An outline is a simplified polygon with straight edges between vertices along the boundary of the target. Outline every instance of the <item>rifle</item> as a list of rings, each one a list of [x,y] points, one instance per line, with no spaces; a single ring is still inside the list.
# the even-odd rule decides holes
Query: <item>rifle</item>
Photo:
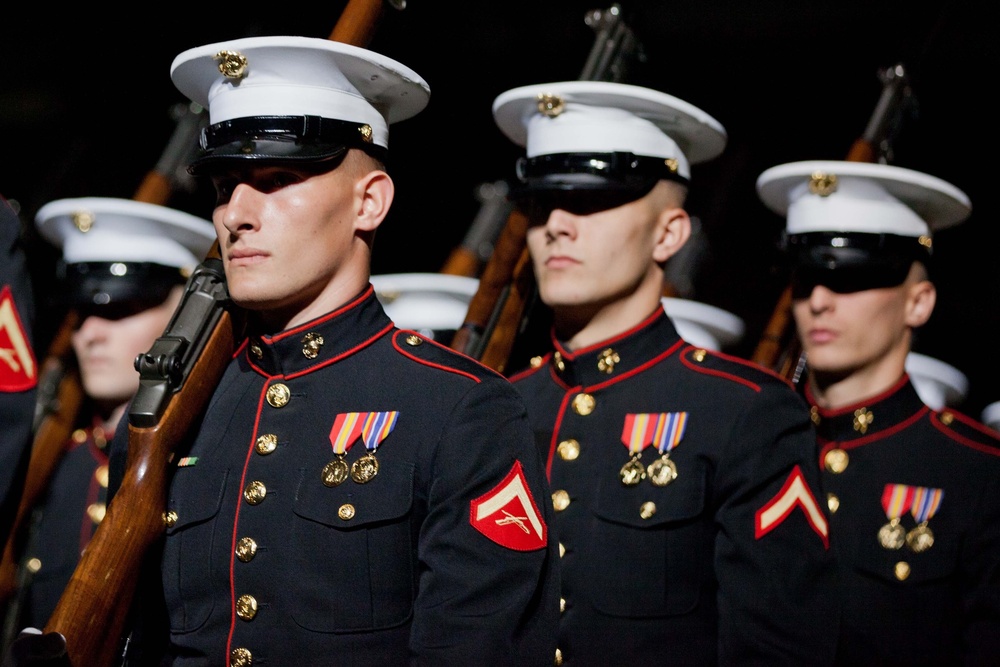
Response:
[[[883,87],[876,106],[862,135],[853,142],[845,161],[887,163],[891,161],[891,138],[900,123],[901,114],[913,101],[907,73],[901,63],[878,71],[878,75]],[[782,292],[752,356],[752,360],[769,368],[797,385],[805,369],[806,360],[794,328],[791,286],[787,286]]]
[[[185,294],[165,331],[148,352],[135,359],[141,383],[128,412],[128,454],[123,480],[79,563],[44,630],[46,635],[57,632],[64,640],[69,664],[73,667],[104,667],[120,656],[127,617],[139,582],[139,574],[148,551],[163,530],[170,462],[178,444],[185,439],[201,415],[233,353],[242,330],[244,314],[230,302],[217,242],[187,283]],[[382,0],[350,0],[329,38],[365,47],[382,15]]]
[[[33,573],[30,564],[17,561],[24,556],[30,533],[29,521],[62,458],[84,402],[85,397],[71,343],[71,337],[79,318],[73,310],[65,315],[50,345],[42,365],[33,427],[34,435],[28,470],[17,513],[0,561],[0,605],[6,608],[3,629],[3,647],[7,647],[17,634],[21,602],[19,596],[30,584]],[[176,124],[170,140],[153,169],[146,175],[133,196],[133,200],[162,205],[166,204],[175,186],[190,178],[184,169],[197,148],[197,139],[205,120],[205,114],[198,105],[179,104],[171,108],[170,113]]]
[[[454,336],[450,347],[478,360],[502,374],[511,362],[516,342],[526,331],[529,319],[527,314],[536,303],[536,291],[531,261],[526,244],[527,218],[514,208],[509,215],[481,277],[477,291],[471,300],[465,320]],[[624,20],[621,5],[615,4],[605,10],[597,9],[588,11],[584,17],[585,24],[594,29],[597,34],[579,79],[586,80],[621,81],[627,74],[630,61],[644,59],[641,46],[634,33]]]

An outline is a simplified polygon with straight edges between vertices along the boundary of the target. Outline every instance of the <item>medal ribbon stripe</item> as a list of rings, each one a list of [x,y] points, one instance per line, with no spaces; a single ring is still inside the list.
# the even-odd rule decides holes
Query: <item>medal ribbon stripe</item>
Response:
[[[364,421],[369,413],[352,412],[338,414],[330,433],[330,439],[334,453],[338,455],[344,454],[353,444],[359,438]]]
[[[674,412],[672,413],[661,413],[658,417],[656,434],[653,441],[657,443],[659,453],[666,454],[679,444],[684,435],[686,428],[688,412]]]
[[[906,485],[896,484],[887,484],[884,489],[882,497],[882,505],[886,515],[890,520],[899,519],[906,511],[910,509],[913,503],[914,493],[914,487]]]
[[[919,523],[925,522],[932,518],[940,506],[943,496],[943,489],[923,487],[916,487],[914,493],[911,511],[913,518]]]
[[[650,419],[653,415],[645,413],[626,414],[621,439],[628,448],[631,454],[639,453],[646,447],[652,443],[657,423]]]
[[[368,412],[362,428],[362,434],[368,451],[373,452],[377,449],[382,440],[393,430],[396,424],[398,416],[398,411],[386,411],[382,412]]]

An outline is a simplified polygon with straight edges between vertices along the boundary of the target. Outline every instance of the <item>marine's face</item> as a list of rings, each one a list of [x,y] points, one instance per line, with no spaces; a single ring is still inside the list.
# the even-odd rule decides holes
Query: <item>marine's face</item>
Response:
[[[870,289],[847,293],[837,293],[822,285],[813,286],[808,295],[793,301],[793,312],[799,337],[811,371],[842,376],[875,368],[894,351],[896,359],[905,354],[909,345],[907,314],[908,284],[894,287]]]
[[[149,350],[158,337],[163,334],[183,294],[183,287],[179,286],[173,289],[168,297],[162,304],[116,319],[109,319],[93,314],[87,315],[72,334],[71,341],[79,366],[82,385],[87,395],[98,403],[112,407],[126,403],[138,389],[140,377],[133,364],[136,356]]]
[[[610,209],[587,213],[574,214],[562,208],[530,212],[527,239],[541,298],[549,306],[555,308],[598,307],[627,298],[645,281],[656,264],[654,252],[657,242],[657,210],[647,196]]]
[[[319,173],[305,169],[271,165],[218,173],[213,176],[218,198],[213,217],[231,296],[237,304],[250,310],[298,312],[316,301],[351,258],[354,233],[350,211],[355,199],[350,171],[342,167]]]

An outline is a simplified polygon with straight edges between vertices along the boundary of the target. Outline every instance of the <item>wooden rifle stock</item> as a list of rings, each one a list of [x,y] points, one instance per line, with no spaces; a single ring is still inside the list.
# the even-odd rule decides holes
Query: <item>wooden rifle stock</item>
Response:
[[[229,303],[217,242],[189,281],[183,298],[164,334],[148,352],[137,360],[141,381],[128,413],[128,455],[122,483],[83,555],[44,630],[64,637],[69,664],[73,667],[103,667],[113,665],[121,655],[122,640],[144,559],[150,547],[163,533],[170,464],[178,444],[185,440],[206,406],[234,352],[244,321],[244,314]],[[384,0],[349,0],[329,39],[366,47],[383,15]]]
[[[906,74],[902,65],[898,64],[879,73],[883,88],[876,107],[863,133],[850,147],[846,161],[875,163],[887,159],[890,147],[890,136],[904,102],[908,101],[910,93]],[[792,289],[789,284],[782,292],[752,356],[752,360],[773,370],[794,383],[798,383],[806,362],[799,339],[794,329],[794,318],[792,312]]]
[[[33,444],[24,488],[15,520],[0,560],[0,605],[7,610],[3,631],[3,646],[7,647],[18,629],[20,603],[14,599],[21,588],[29,583],[31,573],[24,571],[25,564],[18,562],[27,544],[30,529],[28,522],[66,451],[66,445],[77,422],[85,397],[71,343],[72,334],[79,316],[71,310],[64,318],[50,345],[43,363],[35,418]],[[161,205],[168,202],[179,172],[193,157],[204,117],[203,110],[196,105],[179,105],[172,110],[176,125],[170,140],[153,169],[149,171],[136,190],[132,200]]]
[[[176,444],[182,441],[210,398],[232,354],[237,333],[231,314],[224,308],[229,300],[220,259],[207,258],[188,282],[186,293],[164,334],[137,362],[142,380],[129,412],[129,446],[124,479],[96,530],[44,630],[59,633],[65,638],[70,664],[75,667],[112,665],[122,649],[120,643],[146,552],[163,531],[169,469]]]

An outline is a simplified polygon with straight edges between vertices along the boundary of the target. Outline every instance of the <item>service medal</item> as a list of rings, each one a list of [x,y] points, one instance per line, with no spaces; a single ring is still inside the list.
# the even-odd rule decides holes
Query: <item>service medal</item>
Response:
[[[639,459],[638,454],[622,466],[619,473],[622,483],[627,486],[633,486],[639,484],[646,476],[646,469]]]
[[[324,466],[322,470],[322,478],[323,484],[329,487],[334,487],[340,484],[346,480],[349,474],[349,467],[342,457],[338,457]]]
[[[911,508],[911,513],[918,525],[906,535],[906,543],[913,552],[920,553],[930,548],[934,542],[934,534],[928,526],[928,522],[937,512],[943,500],[944,490],[939,488],[915,487],[914,498]]]
[[[360,484],[367,483],[377,475],[379,467],[378,461],[374,455],[370,453],[364,455],[353,463],[350,470],[350,475],[353,480]]]
[[[916,553],[920,553],[930,548],[934,542],[934,537],[933,533],[926,523],[921,523],[910,531],[906,536],[906,543],[911,550]]]
[[[678,476],[676,464],[665,455],[659,459],[650,464],[647,468],[647,474],[652,484],[656,486],[665,486],[672,482]]]
[[[878,538],[880,543],[884,548],[892,550],[900,549],[904,544],[906,537],[906,533],[898,518],[894,518],[888,523],[882,526],[878,533]]]

